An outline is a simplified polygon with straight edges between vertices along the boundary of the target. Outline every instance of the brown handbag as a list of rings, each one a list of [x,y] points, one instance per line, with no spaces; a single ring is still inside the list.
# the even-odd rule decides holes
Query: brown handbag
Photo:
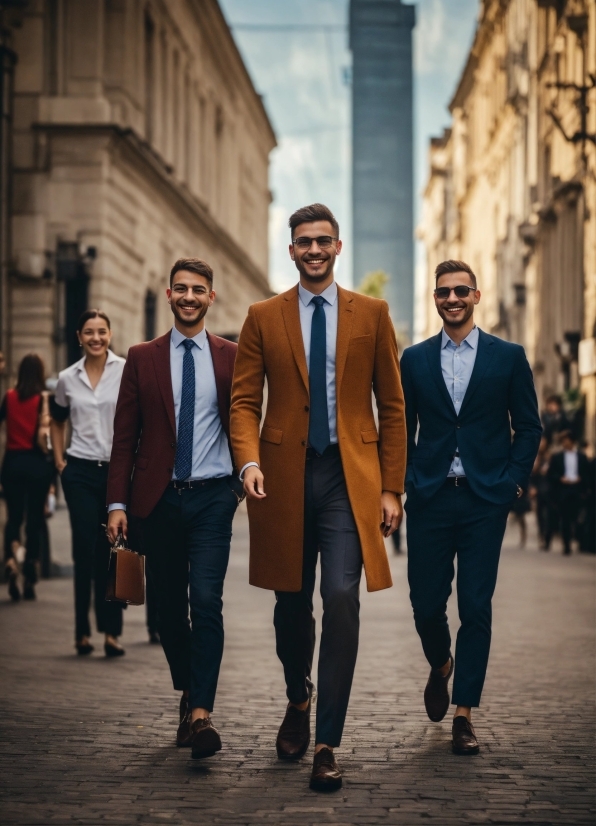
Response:
[[[117,601],[133,605],[143,605],[145,601],[145,586],[144,557],[126,547],[122,536],[120,533],[111,549],[106,594],[106,601]]]

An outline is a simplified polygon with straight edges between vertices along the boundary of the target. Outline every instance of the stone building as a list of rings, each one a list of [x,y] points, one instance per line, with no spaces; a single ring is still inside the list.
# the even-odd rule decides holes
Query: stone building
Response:
[[[218,298],[208,318],[212,332],[237,336],[250,303],[271,296],[268,280],[268,161],[276,140],[261,100],[254,88],[216,0],[31,0],[2,3],[3,58],[2,207],[1,343],[13,373],[24,352],[39,351],[54,374],[78,355],[73,330],[79,313],[88,306],[100,306],[112,318],[114,351],[125,354],[129,346],[164,332],[172,322],[164,294],[170,265],[181,256],[201,256],[213,265]]]
[[[368,271],[383,270],[389,275],[386,293],[393,321],[403,341],[411,340],[413,320],[414,266],[413,183],[413,115],[412,30],[415,24],[415,7],[396,0],[350,0],[350,45],[353,56],[352,96],[353,102],[353,204],[354,282],[357,286]]]
[[[467,260],[477,273],[483,295],[479,310],[479,323],[486,331],[523,344],[533,369],[540,400],[550,392],[564,393],[566,405],[577,408],[585,400],[585,436],[596,447],[596,361],[594,353],[596,314],[596,118],[596,5],[585,0],[483,0],[475,39],[450,106],[452,124],[441,137],[432,140],[429,151],[430,171],[424,198],[423,216],[418,232],[426,247],[427,270],[418,294],[425,295],[424,322],[418,336],[429,336],[441,326],[432,301],[433,271],[438,261],[451,257]]]

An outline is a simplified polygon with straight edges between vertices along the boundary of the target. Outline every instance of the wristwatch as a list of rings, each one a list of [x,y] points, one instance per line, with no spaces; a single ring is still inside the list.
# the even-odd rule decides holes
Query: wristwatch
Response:
[[[518,485],[517,486],[517,498],[519,498],[521,497],[523,493],[523,489]]]

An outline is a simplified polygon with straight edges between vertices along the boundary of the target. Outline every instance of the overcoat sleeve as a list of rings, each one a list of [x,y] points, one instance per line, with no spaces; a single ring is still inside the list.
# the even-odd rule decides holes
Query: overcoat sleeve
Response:
[[[230,434],[235,465],[239,471],[249,462],[260,463],[259,437],[263,398],[263,391],[265,372],[261,335],[254,308],[250,307],[240,335],[236,357],[232,390],[232,401],[230,413]]]
[[[142,426],[142,418],[139,397],[137,373],[132,351],[129,351],[128,357],[123,370],[114,422],[114,433],[108,479],[107,504],[118,503],[129,503],[129,498],[134,462]]]
[[[390,319],[387,302],[383,302],[378,325],[373,378],[373,388],[377,405],[379,420],[379,450],[382,484],[382,489],[400,494],[404,492],[404,481],[406,461],[406,430],[404,397],[401,382],[397,342],[394,329]]]

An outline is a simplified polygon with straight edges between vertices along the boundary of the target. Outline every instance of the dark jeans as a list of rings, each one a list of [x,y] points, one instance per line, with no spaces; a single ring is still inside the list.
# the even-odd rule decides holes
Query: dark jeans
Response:
[[[91,583],[94,582],[94,604],[98,632],[118,636],[122,633],[122,604],[115,602],[108,602],[105,598],[108,574],[110,547],[105,531],[107,516],[106,501],[109,464],[67,457],[67,464],[61,475],[62,486],[69,511],[72,534],[72,551],[74,566],[75,615],[75,640],[90,635],[89,611],[91,599]]]
[[[13,557],[12,544],[15,540],[20,542],[21,528],[24,519],[26,528],[26,554],[24,568],[25,578],[33,584],[37,581],[36,563],[40,557],[40,542],[45,519],[44,514],[45,504],[53,473],[51,462],[40,450],[35,449],[27,451],[6,451],[0,478],[3,487],[7,510],[7,519],[4,536],[4,557],[5,561]]]
[[[147,570],[156,595],[161,640],[170,669],[174,688],[181,691],[190,689],[191,708],[213,709],[224,643],[222,608],[223,588],[229,557],[233,518],[239,501],[232,487],[235,483],[231,476],[207,481],[199,488],[176,490],[168,487],[158,504],[142,525],[143,546],[147,559]],[[189,590],[192,631],[189,622]]]
[[[301,592],[277,592],[274,619],[277,653],[283,665],[288,699],[297,704],[308,699],[315,640],[315,621],[313,615],[313,600],[318,552],[321,558],[321,595],[323,603],[323,618],[318,670],[318,693],[316,723],[316,743],[324,743],[332,747],[340,745],[350,694],[358,647],[359,631],[359,589],[362,567],[361,547],[347,492],[339,451],[333,446],[322,456],[307,456],[305,482],[303,580]]]
[[[442,666],[448,661],[451,650],[451,639],[446,613],[447,601],[451,593],[454,574],[454,559],[457,554],[457,590],[459,615],[461,623],[457,638],[452,703],[472,708],[479,705],[487,667],[491,640],[492,598],[496,582],[500,552],[510,504],[496,505],[480,498],[465,484],[456,487],[447,481],[432,499],[421,507],[407,509],[408,574],[415,624],[427,659],[432,669]]]

